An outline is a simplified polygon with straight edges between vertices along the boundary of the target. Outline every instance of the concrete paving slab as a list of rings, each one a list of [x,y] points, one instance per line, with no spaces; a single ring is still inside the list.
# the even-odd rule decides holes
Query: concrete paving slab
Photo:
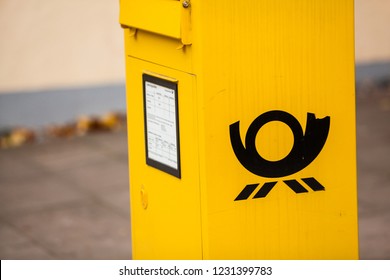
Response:
[[[88,164],[79,168],[73,168],[71,172],[65,172],[66,179],[73,185],[78,185],[78,187],[102,196],[106,195],[115,191],[124,191],[128,192],[129,184],[127,163],[117,162],[119,161],[108,158],[106,160],[92,164]]]
[[[100,196],[100,201],[108,207],[109,207],[127,219],[130,217],[130,202],[129,193],[126,189],[126,191],[118,191],[109,193],[101,197]]]
[[[371,217],[361,219],[359,236],[360,242],[360,259],[373,260],[390,259],[390,246],[388,245],[390,240],[390,232],[389,228],[390,222],[390,214],[388,210],[384,213],[379,215],[378,214],[369,216]]]
[[[10,221],[8,221],[25,234],[29,238],[39,244],[43,248],[49,250],[55,259],[131,259],[131,252],[129,232],[129,219],[123,217],[114,213],[105,207],[88,202],[82,202],[69,207],[57,208],[50,211],[38,211],[26,214]]]
[[[108,134],[93,134],[66,140],[52,140],[43,144],[27,145],[14,149],[0,150],[0,229],[4,229],[0,234],[0,259],[130,259],[131,253],[127,156],[127,149],[121,152],[113,150],[105,141],[112,141],[118,147],[127,147],[126,133],[123,132]]]
[[[1,259],[6,259],[10,260],[15,259],[52,259],[52,257],[46,250],[39,246],[35,244],[21,233],[6,224],[2,222],[0,229],[0,245]]]
[[[45,148],[42,144],[38,150],[38,148],[30,155],[32,160],[48,170],[55,172],[61,172],[70,169],[78,168],[90,164],[94,164],[98,162],[105,162],[107,155],[99,151],[98,147],[91,146],[88,142],[88,138],[84,138],[80,137],[69,141],[60,142],[55,145],[51,143]]]
[[[7,181],[11,180],[15,180],[16,177],[20,180],[24,180],[28,181],[38,176],[42,176],[42,168],[32,163],[29,159],[25,158],[23,153],[18,149],[16,150],[4,150],[0,152],[0,185]],[[23,149],[27,147],[21,147],[21,150],[25,150]]]
[[[384,89],[379,91],[357,93],[357,125],[358,193],[359,221],[359,246],[361,259],[390,259],[390,152],[390,89]]]
[[[99,146],[100,149],[105,152],[109,153],[114,156],[121,158],[127,163],[128,157],[127,134],[122,132],[115,132],[111,133],[98,133],[91,137],[91,142]]]
[[[359,214],[360,220],[371,215],[383,215],[381,214],[389,212],[390,188],[389,184],[390,180],[390,175],[380,177],[370,173],[363,175],[363,173],[360,177],[358,192],[359,194]],[[390,230],[390,223],[389,225],[389,232]]]
[[[17,179],[3,183],[0,189],[0,215],[2,217],[11,215],[15,213],[24,212],[28,212],[41,209],[51,208],[60,205],[82,200],[87,198],[85,195],[68,187],[64,182],[55,177],[46,174],[43,176],[34,178],[32,181],[18,180]]]

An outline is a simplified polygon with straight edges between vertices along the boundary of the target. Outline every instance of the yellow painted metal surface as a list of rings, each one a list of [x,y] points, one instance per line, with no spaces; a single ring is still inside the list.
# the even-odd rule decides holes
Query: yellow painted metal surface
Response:
[[[202,259],[199,176],[198,157],[198,143],[195,90],[196,82],[195,76],[134,58],[128,57],[128,83],[133,85],[127,97],[128,107],[128,126],[129,148],[130,183],[133,254],[133,258],[148,259],[176,258],[183,259]],[[142,77],[144,73],[159,75],[164,75],[166,79],[173,78],[178,81],[178,91],[184,93],[179,98],[180,131],[181,159],[182,174],[180,179],[152,167],[146,165],[145,144],[145,135],[142,88]]]
[[[178,0],[148,0],[147,2],[143,0],[128,0],[120,2],[120,21],[123,25],[137,29],[139,29],[166,36],[178,39],[180,39],[182,43],[186,45],[191,44],[191,32],[190,9],[182,9],[182,3]]]
[[[146,28],[130,24],[132,1],[121,0],[121,23],[125,29],[131,206],[133,257],[139,259],[358,259],[356,162],[354,72],[353,0],[306,0],[298,1],[276,0],[210,1],[192,0],[186,12],[190,17],[190,44],[183,44],[181,35],[174,36]],[[143,77],[145,73],[177,84],[178,118],[181,174],[180,179],[146,163],[145,115]],[[150,0],[136,7],[147,17]],[[162,6],[170,2],[178,2],[183,10],[182,1],[160,0]],[[165,15],[162,9],[159,18]]]

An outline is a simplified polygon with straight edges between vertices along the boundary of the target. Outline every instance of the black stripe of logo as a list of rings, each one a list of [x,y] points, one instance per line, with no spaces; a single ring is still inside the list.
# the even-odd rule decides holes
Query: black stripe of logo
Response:
[[[311,177],[307,178],[302,178],[302,181],[306,183],[313,191],[324,191],[325,189],[325,187],[320,184],[315,178]]]
[[[262,198],[267,196],[268,194],[276,184],[278,182],[276,181],[274,182],[267,182],[263,184],[263,185],[253,198],[253,199],[258,198]]]
[[[285,180],[284,182],[296,193],[301,193],[308,192],[298,181],[294,180]]]
[[[245,187],[236,198],[235,201],[242,200],[246,200],[253,192],[257,187],[260,184],[250,184]]]

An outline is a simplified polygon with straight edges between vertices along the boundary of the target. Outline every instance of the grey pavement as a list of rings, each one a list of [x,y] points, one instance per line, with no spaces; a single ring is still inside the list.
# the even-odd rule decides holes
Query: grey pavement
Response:
[[[92,134],[68,140],[60,139],[41,144],[27,145],[17,148],[0,151],[0,259],[131,259],[127,150],[127,140],[125,132]]]
[[[0,150],[0,259],[131,259],[127,150],[127,142],[126,131],[109,133],[91,134],[69,140],[56,140],[41,144],[26,145],[18,148]],[[379,92],[375,90],[357,94],[357,131],[359,214],[360,259],[390,259],[390,124],[390,92],[388,88]]]
[[[371,90],[367,92],[358,92],[357,97],[357,148],[358,192],[359,226],[360,259],[390,259],[390,84],[386,84],[386,88],[381,90]]]

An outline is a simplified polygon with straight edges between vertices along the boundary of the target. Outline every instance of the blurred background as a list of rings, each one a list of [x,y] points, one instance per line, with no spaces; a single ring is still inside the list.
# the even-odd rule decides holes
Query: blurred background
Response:
[[[131,259],[128,182],[125,89],[125,73],[122,29],[118,23],[119,0],[0,0],[0,107],[0,259]],[[390,125],[390,0],[355,0],[355,31],[358,173],[360,257],[364,259],[390,259]]]

